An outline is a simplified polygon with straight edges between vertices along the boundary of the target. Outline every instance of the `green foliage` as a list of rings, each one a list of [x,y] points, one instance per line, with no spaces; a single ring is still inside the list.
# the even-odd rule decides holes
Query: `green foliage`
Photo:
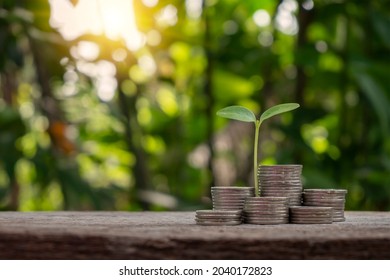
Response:
[[[268,109],[263,113],[261,115],[259,120],[261,124],[264,120],[265,120],[277,115],[290,111],[291,111],[298,108],[300,105],[296,103],[285,103],[287,104],[282,104],[276,105]]]
[[[240,121],[247,122],[256,122],[256,118],[253,112],[246,108],[242,106],[231,106],[218,110],[217,115],[222,117]]]

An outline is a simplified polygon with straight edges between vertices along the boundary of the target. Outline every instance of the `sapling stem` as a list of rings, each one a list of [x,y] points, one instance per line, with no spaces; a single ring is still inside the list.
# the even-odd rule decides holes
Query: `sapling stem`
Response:
[[[259,135],[259,131],[261,123],[260,120],[256,120],[255,125],[255,131],[254,150],[254,167],[253,171],[254,175],[255,195],[255,196],[259,196],[259,192],[258,173],[257,174],[258,166],[258,149]]]

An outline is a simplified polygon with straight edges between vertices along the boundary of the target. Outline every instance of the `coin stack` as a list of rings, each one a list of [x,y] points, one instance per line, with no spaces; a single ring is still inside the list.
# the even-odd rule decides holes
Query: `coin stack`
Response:
[[[288,165],[260,165],[258,169],[259,190],[261,197],[288,197],[289,206],[297,206],[301,205],[302,193],[302,180],[301,182],[302,165],[286,164]]]
[[[211,226],[229,226],[238,225],[242,223],[242,211],[240,210],[231,211],[227,210],[197,210],[195,220],[196,220],[196,224],[200,225]]]
[[[290,208],[290,222],[297,224],[331,224],[333,221],[333,211],[332,207],[321,207],[301,206],[294,206]]]
[[[303,205],[310,206],[333,207],[333,222],[341,222],[345,221],[344,213],[345,203],[345,197],[348,190],[342,189],[305,189],[303,192]]]
[[[270,224],[283,224],[288,223],[289,219],[288,197],[249,197],[245,199],[244,213],[243,211],[244,219],[244,223],[265,225]]]
[[[212,201],[214,210],[242,210],[244,206],[246,196],[247,197],[254,197],[254,187],[245,187],[223,186],[216,186],[211,188]]]

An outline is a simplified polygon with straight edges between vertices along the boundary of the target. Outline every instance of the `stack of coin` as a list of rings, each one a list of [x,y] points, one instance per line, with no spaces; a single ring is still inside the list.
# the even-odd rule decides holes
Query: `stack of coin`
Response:
[[[195,220],[197,225],[219,226],[229,226],[238,225],[242,223],[242,211],[213,210],[197,210]]]
[[[244,219],[244,223],[265,225],[270,224],[283,224],[288,223],[289,219],[288,197],[249,197],[245,199],[244,213],[243,211]]]
[[[245,187],[223,186],[216,186],[211,188],[212,201],[214,210],[242,210],[244,206],[246,196],[247,197],[254,197],[254,187]]]
[[[289,197],[289,206],[297,206],[301,205],[302,201],[302,180],[301,182],[302,165],[293,165],[288,164],[286,165],[260,165],[258,169],[259,189],[260,195],[264,197]]]
[[[342,189],[304,189],[303,194],[303,205],[309,206],[313,206],[332,207],[333,209],[333,222],[341,222],[345,221],[344,213],[345,203],[345,197],[348,190]]]
[[[333,220],[333,211],[332,207],[321,207],[301,206],[294,206],[290,208],[290,222],[297,224],[331,224]]]

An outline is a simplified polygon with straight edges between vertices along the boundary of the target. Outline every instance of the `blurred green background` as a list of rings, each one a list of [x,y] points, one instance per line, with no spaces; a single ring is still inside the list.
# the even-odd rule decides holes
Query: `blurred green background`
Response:
[[[215,117],[216,111],[228,105],[245,105],[257,114],[278,103],[297,102],[302,108],[265,122],[261,129],[259,158],[261,163],[303,163],[302,179],[306,188],[348,188],[346,210],[390,210],[390,1],[330,0],[245,0],[171,0],[34,0],[2,0],[0,10],[0,209],[25,211],[46,210],[191,210],[210,207],[210,186],[215,185],[252,185],[252,157],[253,125]]]

